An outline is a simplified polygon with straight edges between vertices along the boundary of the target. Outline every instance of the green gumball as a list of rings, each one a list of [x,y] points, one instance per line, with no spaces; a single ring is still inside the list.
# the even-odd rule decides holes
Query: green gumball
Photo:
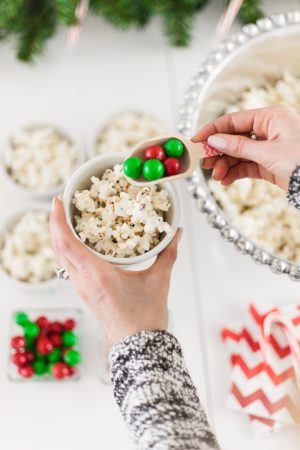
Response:
[[[178,139],[172,138],[174,139],[169,139],[164,145],[164,149],[167,156],[170,157],[177,158],[177,159],[182,157],[184,150],[184,146],[182,142]]]
[[[164,166],[162,162],[156,159],[149,159],[151,160],[147,160],[144,164],[143,171],[143,176],[149,181],[154,181],[163,177],[165,171]]]
[[[54,363],[60,360],[62,355],[61,350],[58,348],[54,348],[52,352],[48,354],[48,360],[50,363]]]
[[[78,365],[81,361],[81,356],[79,352],[75,350],[70,350],[65,353],[64,358],[65,363],[69,365],[70,366],[74,366]]]
[[[15,315],[15,320],[16,324],[21,325],[19,326],[24,326],[28,323],[30,322],[27,314],[23,312],[17,312]]]
[[[78,342],[78,338],[76,334],[72,331],[65,331],[62,335],[62,341],[64,346],[66,347],[70,347],[77,344]]]
[[[26,338],[32,339],[36,338],[39,334],[40,330],[38,325],[36,323],[28,322],[28,323],[24,325],[24,334]]]
[[[139,178],[142,174],[143,170],[143,163],[141,159],[136,157],[131,157],[127,159],[126,159],[124,163],[123,164],[123,168],[124,174],[130,178],[135,179]]]
[[[26,344],[26,349],[29,350],[34,350],[35,346],[35,338],[31,338],[27,337],[25,338]]]
[[[55,363],[50,363],[46,365],[46,372],[47,374],[52,375],[52,367],[54,364]]]
[[[33,362],[33,368],[36,375],[40,376],[44,374],[47,370],[47,366],[45,362],[40,360],[37,360]]]

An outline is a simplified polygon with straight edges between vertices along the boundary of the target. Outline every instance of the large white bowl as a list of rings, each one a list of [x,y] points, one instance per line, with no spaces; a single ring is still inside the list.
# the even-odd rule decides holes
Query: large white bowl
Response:
[[[178,131],[189,137],[195,134],[203,124],[212,120],[221,115],[228,104],[232,104],[239,97],[241,92],[249,85],[262,85],[271,77],[281,76],[285,69],[300,76],[300,60],[299,56],[300,42],[300,10],[297,10],[261,19],[255,24],[247,25],[239,32],[230,36],[215,49],[200,66],[191,81],[184,95],[184,102],[180,109],[180,117],[178,125]],[[196,173],[188,181],[188,189],[190,193],[196,200],[196,205],[199,211],[207,215],[208,223],[213,227],[219,230],[223,238],[234,245],[237,250],[252,257],[253,261],[262,265],[269,266],[274,273],[281,274],[287,274],[292,280],[300,281],[300,265],[283,259],[267,251],[261,246],[251,241],[238,230],[234,228],[224,213],[218,206],[208,189],[206,176],[199,167]]]
[[[4,268],[0,261],[0,277],[5,281],[13,286],[29,291],[37,291],[46,290],[54,287],[58,285],[58,280],[55,273],[53,277],[48,280],[44,281],[31,283],[23,281],[17,279],[12,277]],[[0,238],[6,230],[10,229],[26,212],[33,211],[47,211],[50,216],[51,210],[50,205],[46,203],[42,202],[36,202],[25,205],[24,204],[21,208],[14,212],[4,219],[2,219],[0,226]]]
[[[124,163],[124,156],[120,153],[109,153],[111,154],[100,155],[88,161],[76,170],[71,177],[66,186],[63,197],[63,201],[66,215],[66,219],[75,237],[79,240],[80,239],[74,228],[74,219],[75,207],[72,202],[75,191],[87,189],[91,186],[91,177],[94,176],[100,177],[106,169],[111,168],[116,164]],[[173,184],[165,182],[163,187],[168,193],[171,204],[171,209],[165,214],[165,219],[171,226],[174,232],[173,236],[167,235],[163,236],[159,244],[149,251],[142,255],[124,258],[120,258],[103,255],[87,246],[88,249],[96,255],[108,262],[122,266],[127,266],[139,264],[148,260],[158,255],[161,251],[165,249],[171,241],[179,224],[180,210],[180,205],[177,192]]]
[[[25,197],[30,198],[36,197],[42,199],[51,198],[57,195],[63,191],[66,184],[65,181],[51,187],[47,189],[43,190],[32,188],[27,187],[20,184],[11,177],[7,170],[5,159],[5,146],[2,150],[0,168],[1,166],[3,177],[8,186],[10,186],[16,193],[20,194]],[[31,130],[43,127],[48,126],[54,129],[71,142],[76,144],[76,147],[78,156],[77,161],[74,167],[74,171],[84,162],[86,158],[85,153],[83,146],[79,144],[73,139],[64,131],[60,130],[60,128],[54,125],[40,124],[35,125],[23,127],[24,130]]]

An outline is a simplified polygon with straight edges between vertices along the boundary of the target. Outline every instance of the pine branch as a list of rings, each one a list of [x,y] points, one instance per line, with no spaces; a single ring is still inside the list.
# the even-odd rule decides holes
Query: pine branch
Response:
[[[55,6],[53,0],[44,0],[40,1],[34,0],[27,0],[24,2],[22,14],[18,14],[21,18],[20,27],[18,31],[17,56],[21,61],[32,62],[35,56],[41,54],[44,49],[46,41],[54,34],[56,26]]]
[[[76,12],[76,8],[80,0],[55,0],[55,5],[56,13],[58,21],[64,25],[69,26],[74,25],[77,23]]]
[[[261,7],[261,0],[244,0],[240,9],[238,16],[242,24],[247,24],[256,22],[260,18],[264,17],[264,14]]]
[[[95,14],[103,16],[106,20],[115,26],[121,29],[126,29],[132,26],[143,27],[148,21],[151,15],[151,11],[145,7],[143,1],[121,0],[90,0],[90,8]]]

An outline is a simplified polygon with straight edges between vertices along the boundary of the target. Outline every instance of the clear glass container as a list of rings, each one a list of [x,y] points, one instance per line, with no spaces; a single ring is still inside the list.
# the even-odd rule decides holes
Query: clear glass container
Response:
[[[51,330],[51,326],[42,330],[42,335],[50,339],[53,334],[59,334],[61,338],[63,331],[71,331],[75,333],[78,339],[76,343],[72,345],[64,345],[58,346],[57,343],[55,348],[59,348],[63,354],[64,348],[75,350],[82,356],[80,340],[82,333],[82,310],[75,308],[49,309],[24,309],[13,312],[11,319],[10,336],[7,374],[9,379],[14,382],[40,382],[47,381],[64,382],[77,381],[81,376],[81,371],[82,361],[78,364],[74,366],[68,366],[70,374],[60,379],[53,376],[50,372],[50,366],[58,362],[63,362],[63,356],[60,356],[55,362],[49,361],[48,356],[39,354],[39,360],[44,362],[49,371],[39,375],[35,374],[27,379],[19,373],[19,367],[12,362],[12,355],[18,351],[11,347],[11,339],[16,336],[24,336],[24,328],[15,322],[16,314],[21,312],[27,314],[30,322],[33,323],[40,317],[46,317],[50,323],[56,322],[63,323],[69,319],[75,320],[75,327],[71,330],[64,330],[59,332]],[[38,338],[32,339],[30,350],[35,354],[35,362],[36,360],[37,350],[36,346]],[[25,363],[25,365],[34,367],[34,361]],[[24,350],[20,349],[20,353],[24,353]]]

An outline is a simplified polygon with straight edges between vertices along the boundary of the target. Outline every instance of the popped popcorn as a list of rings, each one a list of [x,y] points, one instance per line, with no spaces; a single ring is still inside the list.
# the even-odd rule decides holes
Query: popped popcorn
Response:
[[[300,214],[295,208],[287,203],[285,192],[278,187],[263,180],[253,179],[243,179],[235,182],[231,185],[225,187],[213,180],[209,180],[209,188],[233,226],[235,227],[249,239],[253,241],[275,255],[293,262],[300,262]]]
[[[141,141],[149,138],[164,134],[165,132],[164,128],[153,118],[141,113],[131,112],[127,112],[120,115],[110,122],[111,123],[100,132],[96,141],[96,153],[101,154],[109,152],[128,152],[137,144]]]
[[[18,280],[30,283],[41,282],[51,279],[55,276],[55,260],[51,245],[49,214],[44,211],[35,210],[24,213],[13,226],[6,229],[0,239],[0,261],[5,271],[12,277]]]
[[[51,127],[38,127],[40,128],[24,129],[19,131],[12,136],[4,152],[4,162],[8,173],[15,182],[27,188],[43,191],[53,188],[68,180],[74,169],[78,161],[78,151],[73,143],[67,138]]]
[[[172,228],[164,219],[165,214],[170,210],[171,204],[166,191],[155,186],[139,188],[128,183],[123,174],[122,165],[118,164],[111,169],[106,170],[101,179],[91,176],[91,188],[74,193],[73,203],[76,207],[75,219],[75,229],[81,240],[94,250],[104,255],[125,258],[141,255],[150,250],[158,244],[164,234],[170,235],[174,234]]]
[[[269,106],[275,104],[283,104],[288,106],[293,109],[296,113],[300,114],[300,78],[293,75],[286,70],[281,77],[276,79],[269,79],[264,86],[252,86],[242,92],[240,98],[233,104],[229,105],[226,109],[225,113],[230,113],[248,109],[254,109]]]
[[[248,238],[277,256],[292,262],[300,262],[300,216],[298,211],[287,202],[285,192],[278,187],[263,180],[251,179],[237,180],[234,184],[225,187],[213,180],[209,180],[209,188],[219,204],[233,225]],[[226,108],[225,113],[229,113],[247,109],[265,107],[274,104],[285,104],[292,108],[296,113],[300,114],[300,79],[288,72],[284,72],[282,76],[275,80],[270,80],[263,86],[252,86],[241,93],[240,97],[236,102]]]

